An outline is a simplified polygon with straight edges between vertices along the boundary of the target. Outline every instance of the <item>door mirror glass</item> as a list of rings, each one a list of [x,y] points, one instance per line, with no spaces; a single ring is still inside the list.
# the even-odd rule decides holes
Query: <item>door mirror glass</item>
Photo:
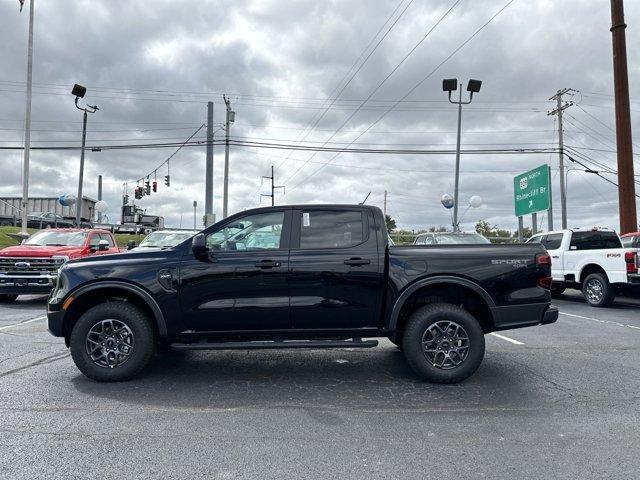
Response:
[[[195,257],[200,260],[204,260],[208,259],[208,249],[206,245],[205,235],[201,233],[194,236],[192,240],[192,251]]]

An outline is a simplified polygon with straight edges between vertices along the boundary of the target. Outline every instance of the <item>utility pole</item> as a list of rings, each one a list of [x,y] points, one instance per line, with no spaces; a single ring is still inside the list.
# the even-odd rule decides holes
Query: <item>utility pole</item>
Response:
[[[620,223],[620,234],[637,231],[637,214],[636,210],[632,142],[627,62],[626,41],[623,0],[611,0],[611,11],[612,25],[610,29],[612,34],[613,52],[614,88],[615,100],[618,182],[619,209]]]
[[[563,104],[563,95],[576,91],[570,88],[566,88],[557,91],[555,95],[549,98],[549,100],[557,100],[557,107],[546,115],[558,115],[558,129],[559,151],[559,165],[560,187],[561,209],[561,219],[562,229],[567,229],[567,204],[565,183],[564,170],[563,132],[563,111],[574,104],[570,101]]]
[[[27,79],[25,109],[25,129],[23,159],[23,184],[21,206],[21,233],[24,237],[28,235],[27,231],[28,195],[29,170],[30,152],[31,120],[32,82],[33,46],[34,8],[34,0],[30,0],[29,24],[27,62]]]
[[[193,216],[193,229],[196,230],[197,228],[197,201],[194,200],[193,203],[193,207],[194,211]]]
[[[384,195],[383,212],[386,219],[387,205],[387,190],[384,191]]]
[[[102,201],[102,175],[98,175],[98,201]],[[102,212],[98,211],[97,220],[98,223],[102,223]]]
[[[271,169],[271,176],[262,176],[262,179],[269,179],[271,182],[271,194],[262,194],[259,196],[263,197],[261,196],[271,197],[271,206],[275,206],[275,190],[280,188],[284,190],[286,186],[280,185],[282,186],[275,186],[274,168],[272,164]]]
[[[213,150],[213,143],[214,139],[213,128],[214,106],[213,102],[207,102],[207,138],[206,157],[205,180],[205,209],[204,224],[206,228],[214,223],[213,208],[213,169],[214,165]]]
[[[225,157],[224,174],[223,197],[223,218],[228,217],[228,188],[229,166],[229,147],[230,125],[235,119],[235,112],[231,110],[230,101],[224,94],[223,97],[226,107],[226,114],[225,129],[226,133],[225,140]]]

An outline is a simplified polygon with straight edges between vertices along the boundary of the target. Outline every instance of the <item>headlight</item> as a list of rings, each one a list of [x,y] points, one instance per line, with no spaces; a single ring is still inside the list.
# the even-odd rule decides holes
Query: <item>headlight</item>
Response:
[[[65,263],[69,260],[69,257],[68,256],[60,255],[56,255],[51,258],[55,260],[57,264],[63,265]]]

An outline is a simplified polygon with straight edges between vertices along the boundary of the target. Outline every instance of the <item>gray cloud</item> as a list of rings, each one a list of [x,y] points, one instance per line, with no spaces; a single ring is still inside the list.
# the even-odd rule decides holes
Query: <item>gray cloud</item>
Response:
[[[33,115],[33,145],[79,145],[81,118],[68,91],[75,81],[88,86],[87,101],[101,107],[89,120],[89,143],[124,140],[145,142],[185,140],[206,118],[206,100],[215,101],[215,124],[223,121],[222,91],[230,94],[237,116],[232,135],[292,142],[302,137],[305,127],[317,121],[324,98],[330,95],[399,2],[369,1],[346,2],[264,1],[139,2],[97,0],[61,3],[37,1]],[[357,142],[406,146],[410,148],[452,148],[455,142],[456,111],[440,90],[443,77],[478,78],[484,80],[482,91],[464,113],[464,148],[482,148],[482,144],[513,146],[546,146],[555,141],[554,120],[545,113],[554,105],[546,100],[558,89],[569,85],[584,93],[574,98],[596,121],[576,106],[567,111],[566,142],[572,146],[613,150],[616,138],[603,124],[614,127],[612,88],[609,4],[582,0],[560,2],[519,0],[510,7],[409,96],[410,101],[389,114]],[[377,155],[316,153],[249,149],[232,147],[230,205],[232,212],[258,204],[262,177],[274,163],[278,183],[286,182],[287,194],[278,198],[281,203],[330,202],[359,202],[371,191],[370,203],[382,205],[383,190],[388,190],[389,210],[401,226],[415,229],[449,223],[449,213],[438,204],[441,194],[453,191],[453,155]],[[382,114],[375,101],[399,99],[505,3],[493,0],[465,0],[445,20],[331,142],[350,142]],[[325,142],[359,103],[345,101],[365,98],[449,7],[452,1],[415,1],[305,141]],[[486,205],[465,215],[465,229],[481,218],[511,229],[517,224],[512,211],[512,175],[548,161],[554,171],[556,220],[559,224],[557,155],[466,155],[462,157],[461,203],[474,194],[482,195]],[[3,71],[0,77],[0,146],[21,143],[24,84],[24,76],[28,12],[18,13],[17,1],[0,2]],[[171,163],[172,187],[140,201],[142,207],[165,216],[169,225],[190,224],[192,200],[204,205],[204,147],[183,149]],[[171,149],[88,152],[85,193],[96,196],[96,175],[103,174],[112,219],[116,219],[123,182],[141,177],[170,155]],[[616,188],[591,174],[569,172],[569,224],[617,226]],[[76,151],[32,151],[31,189],[33,195],[57,195],[76,191],[78,156]],[[640,16],[640,6],[628,1],[626,8],[632,100],[636,97],[640,64],[634,18]],[[2,151],[0,194],[20,195],[21,152]],[[221,208],[223,149],[216,146],[214,205],[219,216]],[[582,150],[589,158],[615,169],[614,153]]]

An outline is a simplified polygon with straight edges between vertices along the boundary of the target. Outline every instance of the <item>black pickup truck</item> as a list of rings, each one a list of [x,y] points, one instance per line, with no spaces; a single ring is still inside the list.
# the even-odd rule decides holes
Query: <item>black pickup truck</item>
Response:
[[[102,382],[130,379],[145,367],[158,347],[178,349],[331,348],[376,347],[375,337],[387,337],[402,350],[410,366],[422,379],[442,383],[458,382],[470,376],[480,365],[485,351],[484,334],[494,331],[556,322],[559,311],[550,305],[551,265],[549,256],[541,244],[511,245],[468,245],[390,246],[382,212],[376,207],[360,205],[304,205],[254,209],[233,215],[173,248],[69,261],[61,268],[58,281],[48,300],[48,328],[53,335],[63,337],[78,368],[88,377]]]

